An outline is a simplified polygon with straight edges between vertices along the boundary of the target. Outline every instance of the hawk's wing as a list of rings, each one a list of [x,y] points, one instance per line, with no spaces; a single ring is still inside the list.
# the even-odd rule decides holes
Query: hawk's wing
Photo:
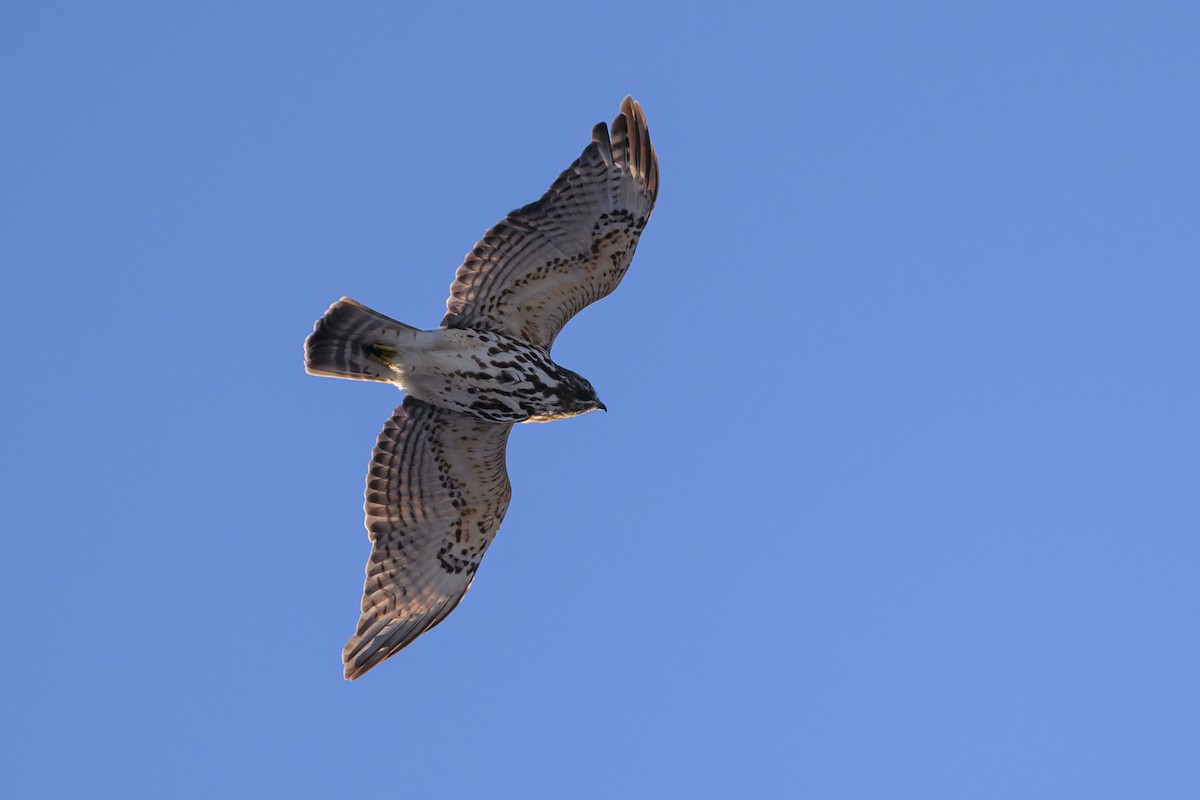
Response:
[[[442,327],[485,329],[549,348],[564,324],[581,309],[613,292],[632,260],[639,236],[652,211],[658,190],[658,165],[641,106],[627,96],[610,131],[602,122],[593,129],[593,141],[538,201],[514,211],[487,233],[457,270]]]
[[[512,424],[492,423],[430,405],[408,396],[392,415],[377,440],[367,480],[365,507],[366,523],[373,546],[367,566],[361,615],[356,632],[344,648],[345,677],[353,680],[398,651],[446,617],[465,595],[484,553],[497,532],[512,495],[505,465],[505,447]]]

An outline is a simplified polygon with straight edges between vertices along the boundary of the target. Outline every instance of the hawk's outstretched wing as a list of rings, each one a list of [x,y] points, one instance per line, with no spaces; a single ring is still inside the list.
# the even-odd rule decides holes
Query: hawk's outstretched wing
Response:
[[[658,164],[640,104],[627,97],[610,131],[602,122],[593,129],[593,141],[538,201],[512,212],[486,234],[457,270],[442,327],[485,329],[549,348],[565,323],[581,309],[613,292],[630,264],[641,232],[652,211],[658,190]]]
[[[398,651],[446,617],[466,594],[484,553],[497,532],[512,495],[505,464],[505,447],[512,425],[492,423],[429,405],[410,396],[394,412],[377,439],[367,479],[365,510],[372,548],[366,571],[362,611],[357,630],[344,649],[345,677],[353,680]]]

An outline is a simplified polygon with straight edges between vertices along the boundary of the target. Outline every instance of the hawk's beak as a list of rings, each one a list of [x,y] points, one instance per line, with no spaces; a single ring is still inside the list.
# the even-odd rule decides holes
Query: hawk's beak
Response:
[[[607,408],[598,398],[595,402],[598,409],[602,411],[607,412]]]

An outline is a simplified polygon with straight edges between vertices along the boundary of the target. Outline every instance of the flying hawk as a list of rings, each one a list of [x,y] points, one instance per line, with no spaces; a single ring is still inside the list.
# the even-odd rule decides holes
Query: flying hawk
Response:
[[[563,419],[604,407],[588,380],[552,361],[549,351],[559,331],[581,309],[613,292],[625,274],[658,193],[658,165],[641,105],[627,96],[610,129],[602,122],[593,129],[591,143],[538,201],[512,212],[485,234],[457,270],[440,328],[428,332],[397,322],[346,297],[331,306],[305,341],[306,370],[313,375],[393,383],[407,394],[379,434],[366,480],[365,521],[372,542],[358,627],[342,651],[346,678],[354,680],[442,621],[460,603],[501,523],[511,496],[505,461],[506,440],[514,423]]]

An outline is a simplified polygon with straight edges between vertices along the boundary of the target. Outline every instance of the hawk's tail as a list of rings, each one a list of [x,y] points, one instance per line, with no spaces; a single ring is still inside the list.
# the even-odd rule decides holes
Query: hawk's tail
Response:
[[[343,297],[331,306],[315,324],[313,332],[305,341],[305,368],[309,374],[350,379],[391,382],[398,376],[388,367],[389,357],[396,354],[396,348],[390,344],[403,332],[418,330],[366,307],[350,298]]]

